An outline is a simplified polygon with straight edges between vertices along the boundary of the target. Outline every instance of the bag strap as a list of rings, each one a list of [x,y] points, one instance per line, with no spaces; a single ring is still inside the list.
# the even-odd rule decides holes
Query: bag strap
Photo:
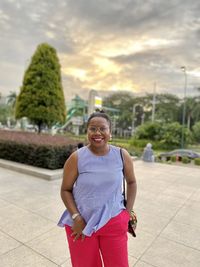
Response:
[[[123,174],[123,190],[122,194],[124,198],[124,201],[126,201],[125,194],[125,180],[124,165],[124,160],[122,152],[122,150],[120,147],[120,154],[123,166],[122,170]]]

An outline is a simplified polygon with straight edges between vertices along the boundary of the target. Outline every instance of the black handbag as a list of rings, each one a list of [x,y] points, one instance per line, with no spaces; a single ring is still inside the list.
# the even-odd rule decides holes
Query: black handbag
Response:
[[[133,209],[130,215],[130,219],[128,223],[128,233],[129,233],[134,237],[136,237],[136,233],[135,232],[137,225],[137,216]],[[123,176],[123,190],[122,194],[124,199],[124,206],[126,207],[127,202],[125,194],[125,180],[124,165],[124,161],[122,153],[122,149],[120,149],[120,153],[123,165],[123,170],[122,168]]]

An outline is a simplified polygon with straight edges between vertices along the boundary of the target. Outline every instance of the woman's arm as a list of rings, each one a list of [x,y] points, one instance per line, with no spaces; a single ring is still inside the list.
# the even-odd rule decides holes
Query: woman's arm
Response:
[[[77,159],[77,151],[71,154],[71,155],[66,162],[64,166],[63,181],[62,180],[61,191],[61,197],[67,209],[71,215],[75,214],[80,212],[77,208],[73,195],[73,189],[74,183],[75,183],[78,176]],[[74,237],[75,235],[75,240],[79,238],[81,235],[84,228],[86,224],[84,220],[81,216],[81,214],[74,219],[74,223],[72,227],[73,233]]]
[[[134,172],[133,161],[131,157],[128,152],[124,149],[122,149],[123,156],[124,162],[124,173],[126,181],[127,187],[126,195],[127,197],[127,203],[126,208],[130,214],[133,207],[135,201],[137,189],[137,185],[135,176]]]

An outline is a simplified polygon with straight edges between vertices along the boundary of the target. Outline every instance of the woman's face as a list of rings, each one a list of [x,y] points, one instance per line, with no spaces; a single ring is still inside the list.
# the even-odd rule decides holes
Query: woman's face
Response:
[[[90,120],[87,130],[88,142],[89,140],[90,145],[97,147],[101,147],[105,145],[109,141],[111,133],[110,131],[110,127],[109,123],[105,118],[99,117],[95,117]]]

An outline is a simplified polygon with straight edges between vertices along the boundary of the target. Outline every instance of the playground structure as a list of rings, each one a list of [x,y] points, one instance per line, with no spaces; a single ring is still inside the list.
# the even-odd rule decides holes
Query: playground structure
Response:
[[[111,108],[102,106],[102,99],[98,94],[96,90],[91,90],[89,94],[89,96],[88,101],[84,100],[80,97],[76,95],[69,104],[67,108],[67,112],[66,121],[64,125],[60,126],[56,126],[54,129],[57,131],[68,131],[74,133],[75,135],[79,135],[81,133],[79,132],[84,133],[85,129],[84,125],[86,124],[87,120],[91,113],[92,113],[97,109],[104,109],[105,111],[109,111],[113,113],[119,113],[118,109]]]
[[[80,126],[82,126],[87,120],[87,113],[88,105],[87,101],[86,101],[82,99],[77,95],[73,98],[67,109],[67,113],[66,120],[65,124],[60,127],[59,126],[59,131],[67,131],[67,130],[72,132],[76,135],[79,135],[80,130]]]

